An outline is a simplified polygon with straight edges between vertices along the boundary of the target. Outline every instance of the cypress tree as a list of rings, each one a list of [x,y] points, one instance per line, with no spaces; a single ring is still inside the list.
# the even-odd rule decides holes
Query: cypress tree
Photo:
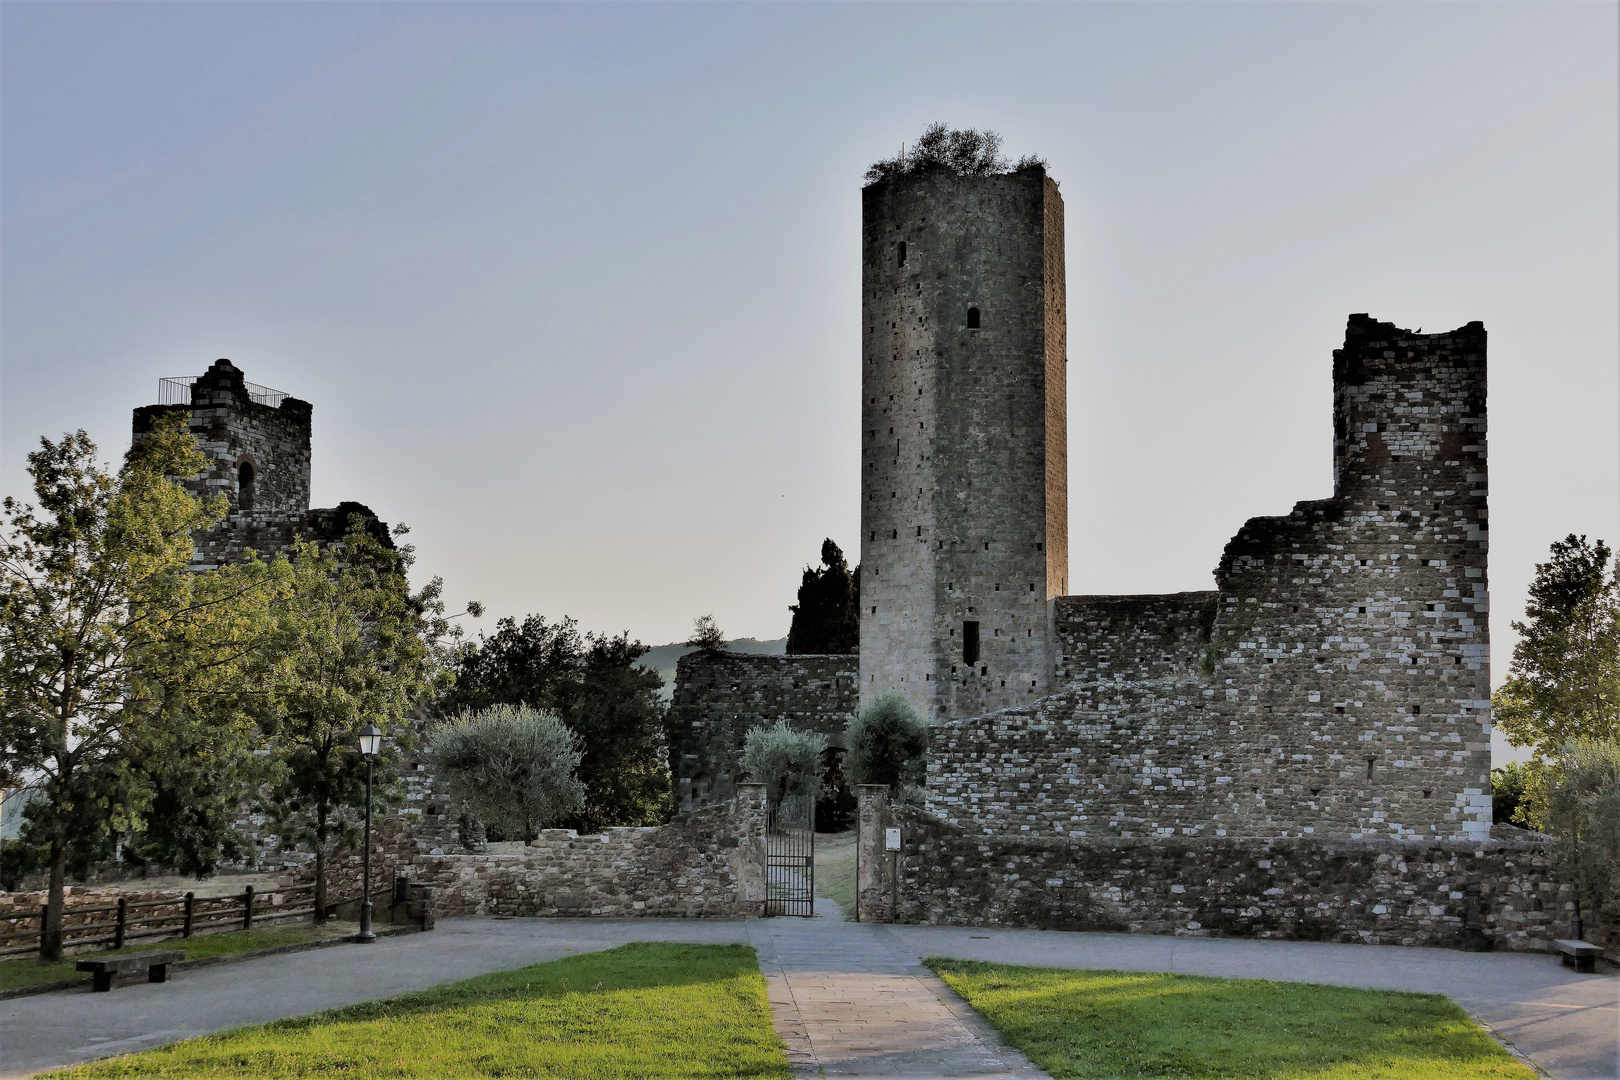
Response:
[[[830,538],[824,540],[821,551],[821,569],[805,567],[798,593],[798,603],[790,606],[792,617],[786,648],[786,653],[831,654],[853,654],[859,649],[859,622],[858,567],[852,574],[840,549]]]

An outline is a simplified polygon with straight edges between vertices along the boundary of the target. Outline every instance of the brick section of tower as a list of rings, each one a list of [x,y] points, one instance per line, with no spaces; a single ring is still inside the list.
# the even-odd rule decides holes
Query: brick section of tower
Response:
[[[1002,176],[964,177],[940,170],[876,183],[863,190],[862,573],[861,700],[895,689],[907,696],[926,720],[972,715],[1033,700],[1052,689],[1048,600],[1067,590],[1065,332],[1063,205],[1055,183],[1038,167]],[[970,665],[963,650],[967,622],[978,624],[980,657]]]

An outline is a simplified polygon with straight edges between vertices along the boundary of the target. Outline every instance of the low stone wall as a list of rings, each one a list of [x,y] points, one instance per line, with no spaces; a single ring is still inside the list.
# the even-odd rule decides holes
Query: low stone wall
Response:
[[[682,815],[660,827],[607,829],[601,835],[581,836],[571,830],[546,830],[518,854],[423,854],[401,828],[374,836],[372,870],[374,883],[385,884],[399,874],[435,889],[434,905],[437,916],[484,915],[715,918],[759,917],[764,911],[765,815],[764,785],[744,784],[732,801]],[[347,853],[332,861],[328,889],[333,896],[359,891],[360,854]]]
[[[890,807],[882,790],[861,790],[861,918],[867,921],[1314,940],[1542,952],[1567,933],[1573,904],[1570,889],[1551,878],[1545,845],[1526,839],[1475,842],[1236,838],[1035,838],[970,832],[913,807]],[[1620,928],[1589,923],[1587,937],[1620,957]],[[901,830],[900,852],[883,851],[884,829]]]

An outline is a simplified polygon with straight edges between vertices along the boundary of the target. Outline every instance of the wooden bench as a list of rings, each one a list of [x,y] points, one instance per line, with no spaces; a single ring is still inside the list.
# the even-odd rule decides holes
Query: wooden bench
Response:
[[[1563,966],[1574,966],[1579,973],[1595,973],[1595,960],[1603,951],[1600,946],[1580,940],[1555,940],[1555,947],[1562,956]]]
[[[167,982],[167,964],[178,962],[184,959],[184,952],[179,950],[159,950],[149,952],[80,960],[75,965],[76,970],[93,973],[93,992],[106,992],[112,990],[114,975],[133,972],[141,968],[147,968],[149,982],[158,983]]]

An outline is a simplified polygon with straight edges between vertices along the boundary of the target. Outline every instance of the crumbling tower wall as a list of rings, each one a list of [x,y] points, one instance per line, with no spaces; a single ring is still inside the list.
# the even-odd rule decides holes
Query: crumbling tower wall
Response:
[[[943,168],[876,182],[863,190],[862,549],[861,701],[898,690],[929,720],[977,714],[1031,700],[1051,691],[1049,600],[1067,589],[1066,351],[1063,204],[1055,182],[1037,165],[1005,176],[961,176]]]
[[[1068,686],[1040,702],[943,725],[935,734],[929,756],[928,801],[937,814],[967,828],[1035,837],[1270,836],[1473,840],[1488,836],[1491,821],[1487,557],[1486,334],[1477,321],[1449,333],[1422,335],[1354,314],[1333,360],[1335,492],[1330,499],[1298,503],[1288,516],[1252,518],[1228,545],[1216,573],[1218,591],[1157,597],[1065,597],[1054,605],[1056,664]]]

